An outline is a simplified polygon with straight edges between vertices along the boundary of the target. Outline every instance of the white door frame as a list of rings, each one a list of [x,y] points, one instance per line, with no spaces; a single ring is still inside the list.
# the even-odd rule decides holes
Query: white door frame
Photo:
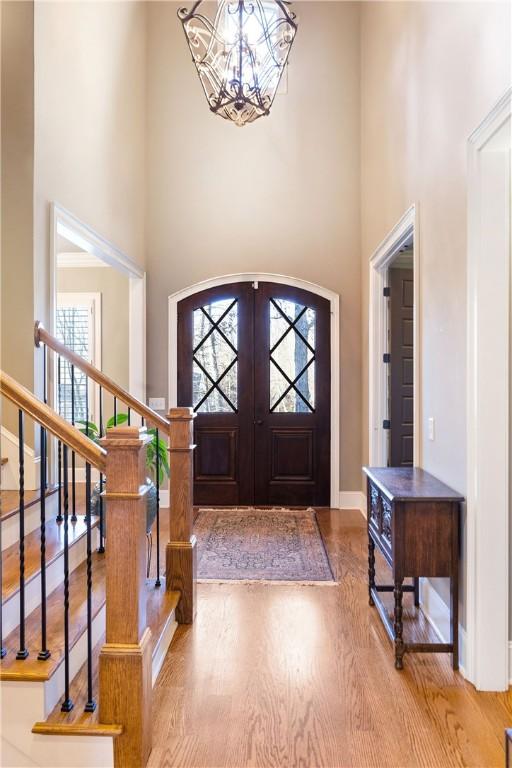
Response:
[[[132,395],[145,402],[146,396],[146,282],[144,270],[126,254],[55,201],[50,204],[50,323],[49,332],[55,336],[57,278],[58,235],[62,236],[84,251],[94,256],[128,276],[129,280],[129,326],[127,330],[129,337],[129,390]],[[80,263],[84,265],[83,257]]]
[[[509,660],[509,521],[510,507],[509,484],[510,313],[511,309],[510,278],[510,141],[512,90],[510,88],[468,139],[467,377],[467,560],[467,642],[466,675],[479,690],[507,690],[510,681]]]
[[[414,431],[413,440],[413,456],[414,466],[421,466],[421,414],[420,391],[420,335],[419,331],[420,273],[417,205],[412,205],[404,214],[371,256],[369,264],[369,465],[374,466],[386,466],[388,459],[388,447],[387,432],[383,427],[383,420],[388,418],[387,407],[387,373],[382,356],[389,351],[388,334],[388,309],[383,290],[387,285],[388,267],[406,242],[413,236],[413,271],[414,289],[413,337],[414,341],[413,364]]]
[[[331,507],[338,508],[340,499],[339,479],[340,433],[340,419],[339,400],[340,396],[339,345],[339,295],[314,283],[296,278],[270,273],[254,273],[250,272],[225,275],[202,281],[172,294],[168,299],[169,321],[169,408],[177,405],[177,306],[180,301],[198,292],[229,283],[248,282],[275,282],[309,291],[330,301],[331,319],[331,450],[330,473],[331,478],[330,499]]]

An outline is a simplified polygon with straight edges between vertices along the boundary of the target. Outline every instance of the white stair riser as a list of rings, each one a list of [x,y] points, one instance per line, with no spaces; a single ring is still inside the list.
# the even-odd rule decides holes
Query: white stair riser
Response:
[[[16,543],[19,539],[19,515],[15,514],[2,522],[2,551]],[[40,513],[39,504],[35,504],[25,510],[25,535],[27,535],[40,526]]]
[[[19,623],[19,591],[9,599],[3,606],[3,632],[5,638]],[[64,578],[63,567],[63,551],[46,569],[46,590],[47,596],[62,583]],[[28,616],[41,602],[41,586],[40,573],[25,585],[25,615]],[[71,574],[86,558],[86,535],[69,548],[69,569]],[[94,527],[92,534],[93,550],[99,546],[99,531]]]
[[[8,548],[19,540],[19,514],[17,513],[2,521],[2,551]],[[40,506],[38,502],[25,509],[24,517],[25,525],[25,534],[26,536],[35,530],[40,526]],[[54,493],[47,497],[45,512],[46,520],[55,519],[58,513],[58,495]]]
[[[46,719],[64,693],[64,664],[62,663],[57,671],[50,680],[44,683],[45,689],[45,713],[42,719]],[[71,650],[70,655],[70,680],[71,682],[87,658],[87,634],[85,631],[81,637]],[[94,619],[92,623],[92,647],[94,648],[104,634],[106,627],[106,611],[104,606]]]
[[[68,768],[72,766],[78,768],[94,766],[100,768],[113,766],[113,737],[90,737],[86,736],[68,737],[51,736],[32,734],[31,729],[35,723],[45,719],[45,684],[22,681],[2,683],[1,693],[2,705],[1,709],[2,715],[1,725],[2,739],[1,744],[2,764],[8,766],[40,766],[44,768]]]
[[[109,737],[42,735],[30,733],[35,722],[44,720],[51,709],[51,700],[57,702],[60,696],[55,697],[55,692],[51,690],[50,683],[7,682],[2,685],[2,712],[1,731],[3,735],[1,745],[2,758],[5,765],[14,765],[26,768],[37,766],[41,768],[68,768],[72,765],[76,768],[114,768],[113,738]],[[162,637],[153,657],[152,668],[152,681],[154,685],[177,625],[174,610],[169,618],[166,631]],[[99,622],[95,622],[93,634],[99,633],[97,639],[93,636],[93,643],[97,643],[104,629],[104,609],[103,612],[103,628]],[[71,675],[75,674],[80,665],[75,668],[75,661],[71,661]],[[61,665],[60,674],[63,682],[63,669]]]

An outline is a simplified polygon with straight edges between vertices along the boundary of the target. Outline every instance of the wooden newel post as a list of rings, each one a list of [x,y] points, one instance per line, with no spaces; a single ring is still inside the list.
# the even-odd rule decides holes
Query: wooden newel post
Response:
[[[181,598],[176,610],[177,622],[187,624],[193,622],[196,610],[196,538],[193,531],[193,452],[195,447],[193,443],[193,421],[195,415],[192,409],[187,407],[176,407],[169,410],[170,433],[170,535],[166,550],[166,583],[168,589],[181,591]]]
[[[146,599],[145,580],[146,558],[146,445],[149,440],[145,429],[133,426],[119,426],[107,430],[107,436],[100,442],[107,451],[106,468],[106,577],[106,642],[101,650],[99,672],[100,698],[99,718],[101,723],[114,723],[123,725],[123,733],[114,742],[115,764],[128,768],[145,766],[151,750],[151,705],[152,683],[151,633],[146,621]]]

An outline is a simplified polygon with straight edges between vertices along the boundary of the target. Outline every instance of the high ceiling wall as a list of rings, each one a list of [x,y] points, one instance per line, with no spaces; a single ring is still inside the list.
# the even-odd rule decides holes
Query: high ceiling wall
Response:
[[[422,420],[419,425],[421,465],[464,494],[466,486],[466,261],[467,139],[510,85],[510,5],[502,3],[421,3],[363,2],[361,21],[362,165],[362,250],[363,320],[367,319],[369,259],[373,251],[411,204],[418,204],[418,236],[415,244],[420,260],[420,302],[419,311],[421,372],[420,391]],[[367,388],[368,354],[367,322],[363,322],[363,461],[367,461],[368,439]],[[435,417],[435,441],[428,440],[426,425],[428,417]],[[446,584],[440,588],[447,599]]]
[[[341,294],[341,488],[349,491],[360,486],[361,333],[359,238],[359,8],[357,3],[296,2],[299,28],[290,57],[287,94],[277,96],[270,116],[240,129],[209,112],[173,2],[148,4],[147,74],[148,92],[147,160],[148,164],[146,233],[148,284],[148,395],[167,395],[167,299],[170,293],[204,279],[236,272],[272,272],[312,281]]]

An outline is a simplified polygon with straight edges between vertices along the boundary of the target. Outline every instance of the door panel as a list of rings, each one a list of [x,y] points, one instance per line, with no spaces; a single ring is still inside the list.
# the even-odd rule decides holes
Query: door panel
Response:
[[[390,466],[413,466],[413,430],[414,402],[413,398],[414,370],[413,324],[414,278],[412,269],[391,268],[389,272],[391,325],[391,415]]]
[[[330,306],[328,301],[312,293],[288,286],[271,283],[260,283],[255,295],[255,437],[255,498],[257,504],[326,505],[330,504]]]
[[[196,412],[194,435],[196,446],[194,461],[194,500],[195,504],[232,505],[252,503],[253,489],[252,401],[253,397],[252,356],[253,334],[252,286],[245,283],[235,283],[200,292],[180,302],[178,306],[178,405],[193,405]]]
[[[273,504],[288,505],[328,505],[330,501],[330,307],[328,301],[309,292],[278,284],[260,282],[256,289],[251,283],[238,283],[207,290],[186,299],[178,304],[178,405],[193,405],[197,415],[195,423],[194,502],[201,505]]]

